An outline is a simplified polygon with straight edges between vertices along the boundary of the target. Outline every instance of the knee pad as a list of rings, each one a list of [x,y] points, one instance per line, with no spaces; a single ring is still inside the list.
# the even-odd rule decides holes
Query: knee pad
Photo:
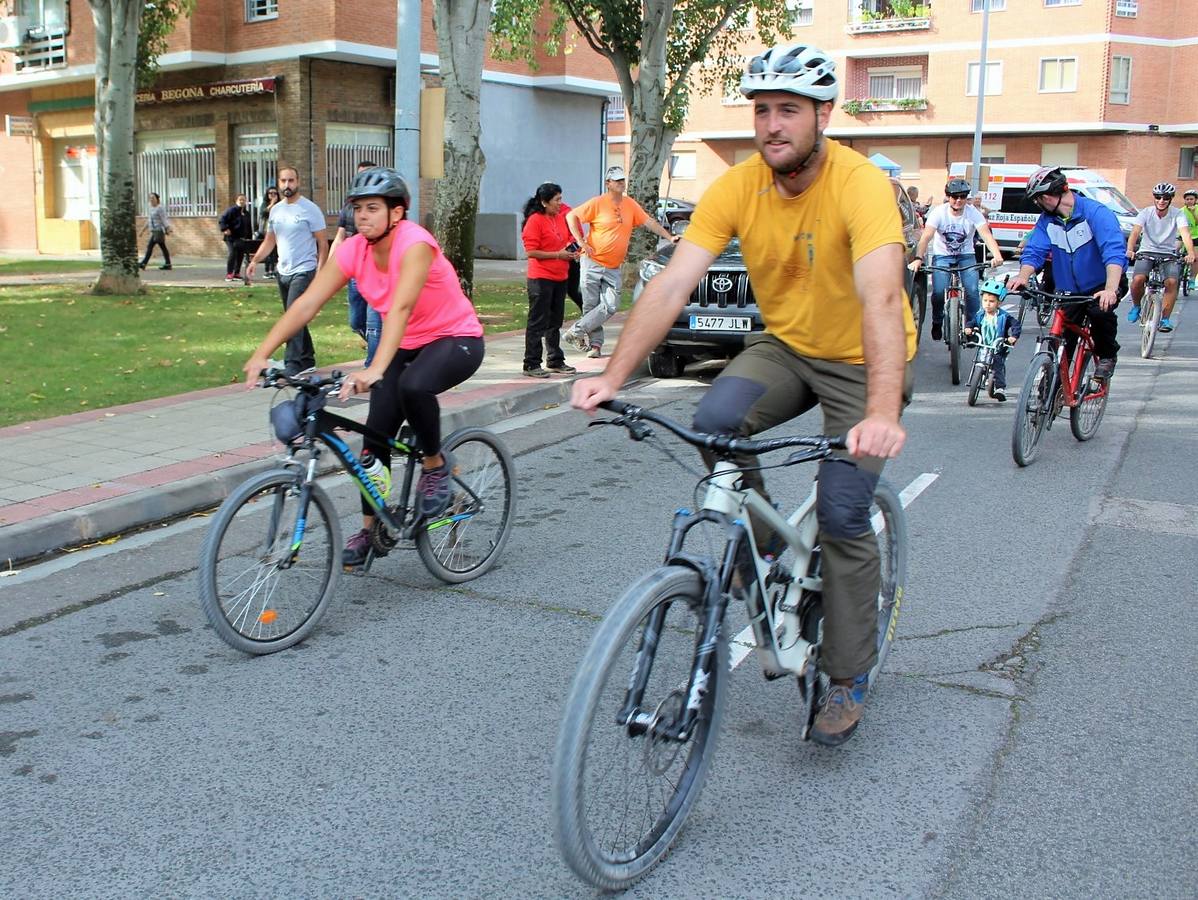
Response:
[[[751,407],[766,392],[766,386],[746,378],[734,376],[723,376],[716,379],[701,401],[695,412],[692,424],[696,431],[719,434],[738,433]]]
[[[831,458],[821,462],[819,466],[817,502],[817,520],[822,534],[831,538],[857,538],[871,531],[870,510],[873,495],[879,476],[861,468],[851,461],[838,458]]]

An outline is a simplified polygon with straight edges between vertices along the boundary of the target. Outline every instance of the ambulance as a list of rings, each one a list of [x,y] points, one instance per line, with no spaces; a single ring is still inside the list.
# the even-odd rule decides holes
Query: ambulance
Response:
[[[1012,253],[1024,236],[1032,230],[1040,213],[1025,197],[1027,178],[1041,167],[1028,164],[993,164],[982,166],[983,188],[980,192],[981,203],[987,213],[989,226],[1005,256]],[[1061,166],[1067,176],[1071,190],[1104,204],[1117,215],[1124,238],[1129,237],[1138,210],[1123,193],[1103,176],[1091,170],[1073,166]],[[950,165],[949,177],[969,177],[969,163],[959,162]]]

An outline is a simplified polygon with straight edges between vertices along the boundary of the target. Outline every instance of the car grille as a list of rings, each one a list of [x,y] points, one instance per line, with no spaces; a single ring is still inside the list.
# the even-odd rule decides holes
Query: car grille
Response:
[[[691,297],[692,302],[704,307],[727,308],[743,308],[756,304],[747,272],[742,271],[720,272],[708,272]]]

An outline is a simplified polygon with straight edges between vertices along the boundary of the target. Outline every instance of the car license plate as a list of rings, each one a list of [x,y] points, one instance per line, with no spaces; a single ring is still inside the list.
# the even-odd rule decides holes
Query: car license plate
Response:
[[[747,317],[715,316],[700,315],[690,315],[690,326],[691,330],[710,331],[720,331],[751,332],[751,319]]]

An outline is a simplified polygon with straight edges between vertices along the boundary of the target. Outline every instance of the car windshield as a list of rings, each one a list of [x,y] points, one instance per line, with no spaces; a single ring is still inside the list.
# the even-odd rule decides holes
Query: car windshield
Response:
[[[1125,195],[1112,185],[1107,187],[1087,187],[1084,192],[1092,198],[1106,206],[1119,215],[1135,216],[1138,210]]]

